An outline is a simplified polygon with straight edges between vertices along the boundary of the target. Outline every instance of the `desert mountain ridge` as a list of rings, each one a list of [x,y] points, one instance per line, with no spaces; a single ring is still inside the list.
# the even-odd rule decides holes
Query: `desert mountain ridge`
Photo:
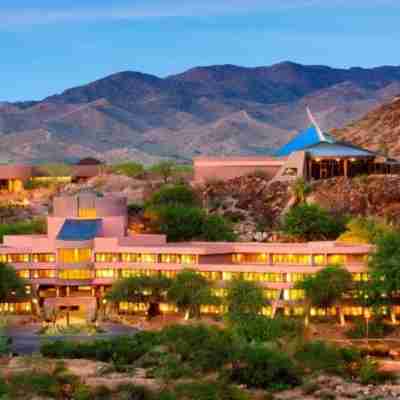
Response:
[[[11,103],[0,101],[0,162],[72,161],[83,157],[92,156],[111,162],[133,159],[149,164],[164,157],[184,161],[201,154],[219,155],[252,154],[270,154],[308,124],[305,108],[310,105],[323,129],[342,128],[400,94],[400,66],[384,66],[370,69],[364,68],[336,69],[325,66],[309,66],[288,62],[283,62],[272,66],[251,68],[229,65],[197,67],[182,73],[164,78],[139,72],[128,71],[120,72],[78,87],[71,88],[42,100]]]

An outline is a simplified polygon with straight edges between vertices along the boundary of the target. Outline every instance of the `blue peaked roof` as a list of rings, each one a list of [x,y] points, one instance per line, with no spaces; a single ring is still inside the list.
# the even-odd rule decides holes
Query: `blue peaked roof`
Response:
[[[66,219],[57,237],[58,240],[71,241],[79,241],[90,240],[94,238],[99,233],[101,226],[101,219],[87,219],[83,220],[73,219]]]
[[[282,157],[287,156],[296,151],[305,151],[315,157],[321,156],[336,157],[346,157],[369,156],[375,155],[374,153],[348,143],[342,141],[338,141],[330,135],[324,132],[319,132],[317,128],[312,124],[309,128],[299,133],[291,140],[277,151],[275,156]]]
[[[308,128],[300,132],[291,140],[277,151],[276,155],[280,157],[287,156],[292,153],[298,151],[303,150],[308,147],[318,144],[323,141],[320,136],[317,129],[313,124]],[[334,139],[324,133],[324,139],[329,142],[334,142]]]

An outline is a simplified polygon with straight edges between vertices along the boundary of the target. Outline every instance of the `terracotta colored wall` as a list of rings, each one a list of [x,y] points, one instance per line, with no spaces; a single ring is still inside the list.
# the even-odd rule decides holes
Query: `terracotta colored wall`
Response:
[[[232,264],[232,254],[215,254],[213,255],[200,255],[199,258],[199,264],[220,264],[218,263],[225,264]]]
[[[0,165],[0,179],[15,179],[26,180],[31,178],[32,176],[32,168],[31,166],[23,165]]]

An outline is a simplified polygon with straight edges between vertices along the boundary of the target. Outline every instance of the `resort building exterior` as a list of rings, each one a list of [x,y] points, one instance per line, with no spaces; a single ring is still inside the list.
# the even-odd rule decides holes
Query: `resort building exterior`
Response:
[[[5,190],[11,192],[18,192],[24,189],[24,183],[31,181],[38,181],[55,180],[66,183],[71,182],[83,181],[98,175],[102,172],[104,164],[94,159],[86,158],[71,166],[71,172],[66,176],[49,177],[45,167],[38,165],[0,164],[0,190]]]
[[[400,163],[396,160],[388,158],[380,154],[373,152],[343,141],[339,141],[329,134],[321,130],[310,112],[309,113],[311,124],[309,128],[299,133],[285,145],[276,152],[274,157],[269,156],[229,157],[198,157],[194,159],[194,178],[196,182],[202,183],[212,180],[226,180],[256,172],[261,172],[272,180],[290,180],[301,177],[307,180],[316,180],[337,177],[352,177],[365,174],[383,174],[398,173],[400,169]]]
[[[0,249],[0,261],[11,264],[27,282],[27,290],[34,294],[32,302],[11,303],[1,304],[1,311],[30,313],[34,306],[38,306],[48,315],[64,309],[75,310],[85,315],[89,319],[95,318],[97,310],[105,304],[104,295],[116,279],[142,275],[161,275],[172,277],[185,268],[191,268],[215,283],[216,294],[224,296],[226,283],[237,277],[260,283],[264,287],[265,295],[270,301],[270,306],[265,308],[264,313],[271,315],[282,312],[288,315],[299,315],[303,313],[302,300],[305,294],[293,287],[296,282],[330,264],[341,264],[351,272],[355,280],[367,280],[366,261],[372,249],[369,245],[352,245],[333,242],[289,243],[224,243],[206,242],[168,243],[164,235],[150,235],[130,234],[128,228],[126,199],[114,196],[100,197],[90,194],[55,198],[52,213],[47,222],[47,235],[27,235],[5,236]],[[147,304],[120,303],[119,310],[125,313],[144,311]],[[205,306],[201,309],[204,314],[222,313],[223,307]],[[361,308],[348,306],[344,314],[357,315],[362,313]],[[160,310],[166,313],[176,311],[172,304],[162,304]]]

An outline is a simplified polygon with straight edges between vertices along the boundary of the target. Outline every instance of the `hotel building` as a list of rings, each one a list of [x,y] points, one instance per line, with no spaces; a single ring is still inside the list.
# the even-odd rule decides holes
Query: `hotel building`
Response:
[[[112,196],[100,197],[90,194],[70,197],[59,197],[54,199],[52,215],[47,220],[47,235],[29,235],[5,236],[0,249],[0,261],[14,266],[22,278],[26,279],[30,291],[35,294],[33,302],[39,305],[47,315],[61,309],[77,310],[91,320],[102,303],[104,295],[116,279],[140,275],[161,275],[173,277],[184,268],[191,268],[215,283],[216,294],[223,296],[227,282],[237,277],[257,282],[263,286],[265,295],[270,301],[270,306],[263,311],[267,314],[282,312],[288,315],[299,315],[303,313],[302,301],[304,294],[293,287],[296,282],[330,264],[341,264],[351,272],[355,280],[367,279],[366,261],[372,246],[343,244],[335,242],[285,243],[221,243],[207,242],[167,243],[165,235],[134,235],[128,232],[126,199]],[[1,311],[28,313],[32,310],[32,302],[1,303]],[[146,304],[120,303],[119,309],[122,314],[146,310]],[[221,307],[203,306],[202,313],[218,313],[222,311]],[[344,310],[347,315],[356,315],[362,313],[361,309],[349,306]],[[166,313],[176,311],[173,305],[161,304],[161,310]]]

